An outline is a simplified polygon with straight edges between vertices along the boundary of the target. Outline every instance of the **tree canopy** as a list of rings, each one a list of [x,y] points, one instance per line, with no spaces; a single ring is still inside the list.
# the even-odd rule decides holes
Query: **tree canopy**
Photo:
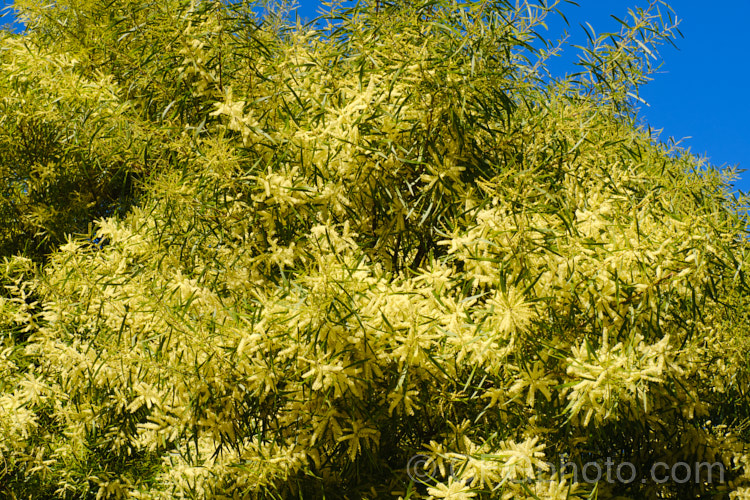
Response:
[[[590,46],[574,49],[542,37],[545,17],[564,13],[564,5],[552,2],[430,0],[330,5],[329,13],[307,26],[288,18],[284,5],[206,0],[56,0],[17,0],[14,7],[26,30],[0,34],[0,336],[0,493],[11,498],[633,498],[750,498],[747,240],[746,219],[730,189],[735,172],[718,170],[680,148],[662,143],[637,119],[638,90],[657,66],[657,48],[677,33],[668,7],[659,2],[631,11],[620,32],[591,38]],[[581,473],[585,465],[630,464],[637,481],[587,480]],[[695,470],[690,480],[654,480],[653,472],[679,463],[720,465],[722,473]],[[545,62],[561,50],[580,50],[579,74],[550,76]]]

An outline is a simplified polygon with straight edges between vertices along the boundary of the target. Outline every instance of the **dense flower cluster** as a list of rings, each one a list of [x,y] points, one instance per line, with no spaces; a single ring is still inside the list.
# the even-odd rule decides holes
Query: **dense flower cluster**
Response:
[[[744,221],[727,191],[728,177],[681,150],[669,149],[636,125],[631,97],[647,76],[653,47],[672,33],[651,10],[634,12],[620,35],[597,39],[582,59],[587,75],[552,81],[544,76],[545,51],[529,44],[553,5],[438,1],[340,7],[315,26],[288,27],[278,13],[260,14],[243,4],[168,2],[61,0],[52,5],[25,0],[16,3],[28,24],[26,33],[0,39],[0,103],[15,134],[28,122],[49,128],[70,119],[64,133],[49,138],[51,150],[35,158],[32,145],[21,145],[33,187],[12,179],[0,201],[14,210],[32,196],[82,234],[67,236],[48,257],[8,255],[0,268],[0,493],[16,497],[75,498],[542,498],[743,498],[750,495],[748,437],[747,245]],[[720,462],[727,470],[726,481],[593,483],[547,469],[552,456],[580,463],[616,458],[646,472],[656,462]],[[122,210],[96,214],[61,199],[93,179],[92,197],[132,174],[140,181],[122,187]],[[9,241],[58,219],[18,211],[0,237]],[[433,473],[416,477],[407,464],[420,453]],[[0,155],[9,150],[0,133]]]

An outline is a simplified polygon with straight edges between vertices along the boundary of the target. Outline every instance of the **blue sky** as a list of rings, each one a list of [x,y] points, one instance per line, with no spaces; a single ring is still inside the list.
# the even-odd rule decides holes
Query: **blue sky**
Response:
[[[736,166],[750,170],[750,40],[745,33],[750,23],[750,0],[725,0],[714,2],[699,0],[673,0],[670,4],[681,21],[679,27],[685,38],[676,40],[677,49],[667,45],[661,47],[663,65],[654,80],[641,89],[641,96],[650,104],[641,108],[641,118],[654,129],[663,129],[660,138],[665,141],[671,136],[694,153],[707,157],[714,166]],[[570,35],[569,42],[584,45],[586,40],[581,24],[588,22],[599,32],[618,31],[619,25],[610,15],[625,19],[629,8],[647,5],[644,0],[577,0],[578,6],[568,4],[561,7],[571,25],[566,27],[563,22],[550,22],[549,37],[558,37],[566,28]],[[314,18],[321,4],[317,1],[300,1],[298,12],[302,18]],[[750,192],[750,172],[746,172],[734,186],[746,192]],[[562,59],[553,66],[558,71],[574,71],[569,60]],[[4,7],[11,0],[0,0]],[[0,24],[5,24],[9,19],[0,19]]]

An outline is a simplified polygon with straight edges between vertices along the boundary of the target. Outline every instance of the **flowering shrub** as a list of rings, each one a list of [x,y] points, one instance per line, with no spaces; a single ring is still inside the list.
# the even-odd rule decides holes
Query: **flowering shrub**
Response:
[[[650,55],[674,30],[651,9],[635,11],[619,35],[595,39],[582,55],[583,74],[556,80],[545,74],[545,58],[555,49],[531,43],[553,5],[440,1],[335,7],[316,25],[288,27],[281,12],[260,13],[242,4],[164,2],[61,0],[49,7],[25,0],[16,3],[28,26],[24,35],[4,35],[1,56],[10,69],[30,60],[38,82],[24,91],[42,101],[57,93],[83,117],[95,117],[101,127],[57,139],[57,147],[90,151],[103,180],[113,167],[132,160],[141,182],[121,188],[128,202],[110,216],[82,213],[58,197],[55,210],[92,230],[71,236],[44,260],[9,254],[0,269],[0,436],[0,492],[13,498],[547,498],[743,498],[749,494],[747,312],[745,220],[727,190],[733,172],[718,172],[682,150],[666,147],[637,125],[632,99],[651,70]],[[593,482],[549,466],[560,457],[573,464],[627,462],[643,477],[657,464],[717,462],[726,470],[724,480]],[[40,103],[35,120],[50,126],[64,118],[56,103]],[[46,169],[78,182],[63,155]],[[31,193],[15,187],[4,196],[9,206]],[[2,85],[4,103],[22,99]]]

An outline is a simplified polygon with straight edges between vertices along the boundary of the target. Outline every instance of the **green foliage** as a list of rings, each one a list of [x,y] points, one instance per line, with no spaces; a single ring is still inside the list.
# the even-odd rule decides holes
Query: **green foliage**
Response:
[[[736,201],[727,194],[731,172],[719,173],[687,153],[661,144],[636,124],[637,87],[647,81],[656,47],[675,33],[653,6],[632,13],[619,34],[600,36],[583,52],[582,73],[558,80],[546,76],[545,59],[557,49],[538,40],[537,30],[558,5],[435,1],[337,7],[313,26],[288,26],[281,13],[256,14],[257,6],[242,3],[61,0],[51,5],[25,0],[15,4],[28,24],[27,32],[2,38],[0,169],[3,175],[0,316],[0,492],[12,498],[545,498],[744,498],[749,496],[746,229]],[[727,480],[594,482],[545,466],[562,458],[577,464],[631,463],[641,480],[659,463],[720,463]],[[426,460],[427,471],[414,469],[415,457]]]

